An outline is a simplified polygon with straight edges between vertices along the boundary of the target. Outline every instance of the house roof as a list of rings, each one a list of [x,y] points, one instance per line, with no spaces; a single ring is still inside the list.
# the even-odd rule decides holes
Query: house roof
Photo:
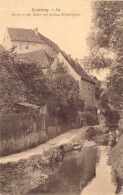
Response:
[[[77,65],[76,62],[71,58],[70,60],[67,54],[63,51],[61,52],[64,57],[68,62],[77,74],[83,79],[88,81],[92,83],[96,83],[95,82],[84,70],[80,65],[79,62]]]
[[[61,51],[60,50],[58,46],[58,44],[57,46],[54,42],[47,38],[43,35],[39,33],[37,34],[39,35],[36,35],[34,30],[30,29],[14,28],[7,28],[9,35],[12,41],[22,41],[31,42],[42,43],[46,44],[50,46],[57,52]]]
[[[19,102],[21,103],[16,103],[16,105],[23,106],[29,108],[31,108],[37,110],[41,107],[34,104],[32,104],[25,102]]]
[[[34,30],[30,29],[13,28],[12,28],[7,28],[9,35],[12,41],[24,41],[29,42],[44,43],[45,45],[45,41],[42,39],[41,38],[39,35],[36,35]]]
[[[0,43],[0,53],[4,51],[5,51],[5,49]]]
[[[45,40],[46,43],[53,48],[56,52],[60,52],[61,51],[59,47],[59,46],[49,39],[43,35],[39,33],[39,36],[44,40]]]
[[[33,61],[39,64],[44,65],[51,65],[53,63],[54,59],[54,58],[49,56],[46,52],[45,50],[38,50],[40,51],[28,52],[30,53],[17,54],[16,58],[19,59],[25,59],[30,61],[33,62]]]

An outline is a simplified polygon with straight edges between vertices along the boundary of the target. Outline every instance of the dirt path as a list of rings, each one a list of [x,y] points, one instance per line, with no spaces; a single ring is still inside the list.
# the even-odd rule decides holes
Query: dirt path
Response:
[[[19,153],[9,155],[5,157],[0,157],[0,164],[3,164],[9,162],[16,162],[23,159],[26,159],[34,155],[43,154],[44,150],[48,150],[49,148],[53,148],[53,147],[62,145],[63,143],[67,143],[72,139],[75,137],[76,137],[80,134],[85,132],[88,128],[86,125],[85,127],[83,127],[79,129],[73,129],[60,135],[53,139],[32,149],[27,150]]]
[[[97,146],[98,151],[99,155],[99,161],[96,166],[96,175],[83,190],[80,195],[115,195],[116,187],[116,186],[112,179],[112,171],[111,166],[110,166],[107,164],[108,156],[110,149],[109,147],[105,146]]]

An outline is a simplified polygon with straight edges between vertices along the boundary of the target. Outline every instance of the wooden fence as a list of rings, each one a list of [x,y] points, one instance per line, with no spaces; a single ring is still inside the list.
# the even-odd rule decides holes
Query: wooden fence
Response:
[[[14,137],[18,137],[22,135],[30,133],[34,131],[40,131],[48,128],[49,125],[56,126],[58,122],[57,119],[53,118],[49,119],[51,118],[46,114],[40,114],[35,116],[35,115],[27,113],[22,113],[24,114],[18,113],[20,114],[1,114],[0,117],[0,128],[1,138],[10,138],[14,136]]]

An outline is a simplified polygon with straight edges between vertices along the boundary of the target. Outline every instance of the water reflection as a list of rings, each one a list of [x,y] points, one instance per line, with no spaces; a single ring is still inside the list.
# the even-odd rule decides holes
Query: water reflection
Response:
[[[54,174],[52,174],[46,184],[40,186],[36,189],[29,193],[30,194],[61,195],[114,195],[115,193],[116,187],[112,179],[111,168],[107,163],[109,148],[108,146],[95,146],[87,147],[87,146],[80,152],[71,152],[66,154],[64,160],[61,162],[56,166],[52,167]]]
[[[94,177],[96,173],[95,171],[95,167],[97,159],[97,151],[95,147],[86,147],[80,152],[75,152],[67,153],[62,163],[59,163],[59,165],[57,165],[57,174],[52,175],[49,179],[45,185],[43,185],[39,186],[36,190],[33,191],[29,194],[34,194],[61,195],[79,195],[88,182]]]

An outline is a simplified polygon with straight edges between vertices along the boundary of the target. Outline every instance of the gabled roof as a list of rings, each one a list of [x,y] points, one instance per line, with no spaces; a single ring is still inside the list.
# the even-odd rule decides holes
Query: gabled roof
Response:
[[[61,52],[64,57],[68,62],[77,74],[83,79],[88,81],[92,83],[96,83],[95,82],[84,70],[80,65],[79,62],[77,65],[75,62],[72,58],[70,60],[67,54],[63,51],[61,51]]]
[[[24,107],[31,108],[37,110],[40,108],[40,107],[34,104],[32,104],[25,102],[19,102],[21,103],[16,103],[16,105],[23,106]]]
[[[38,50],[40,51],[28,52],[30,53],[17,54],[16,58],[19,59],[25,59],[32,62],[35,62],[42,65],[51,65],[53,63],[54,59],[54,58],[49,56],[46,52],[45,50]]]
[[[42,39],[46,41],[44,42],[48,43],[46,44],[52,47],[56,52],[60,52],[61,51],[59,47],[59,46],[49,39],[43,35],[39,33],[39,35],[41,38]]]
[[[40,43],[44,43],[46,42],[42,39],[41,38],[39,35],[36,35],[34,30],[30,29],[14,28],[7,28],[9,35],[12,41],[22,41],[33,42]]]
[[[34,30],[30,29],[14,28],[7,28],[9,35],[12,41],[22,41],[31,42],[42,43],[46,44],[50,46],[57,52],[61,51],[60,50],[58,46],[58,44],[57,46],[54,42],[47,38],[43,35],[39,33],[37,34],[39,35],[36,35]]]
[[[5,51],[5,49],[0,43],[0,53],[4,51]]]

